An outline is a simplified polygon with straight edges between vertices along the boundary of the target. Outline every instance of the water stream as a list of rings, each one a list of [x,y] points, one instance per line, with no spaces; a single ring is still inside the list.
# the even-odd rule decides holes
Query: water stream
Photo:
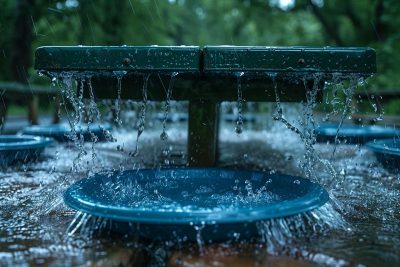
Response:
[[[238,112],[236,122],[235,131],[237,134],[241,134],[243,130],[242,128],[243,122],[243,116],[242,112],[243,106],[242,84],[241,79],[243,75],[244,77],[244,72],[240,72],[236,74],[237,78],[237,110]]]
[[[134,152],[130,153],[130,157],[131,155],[133,157],[138,155],[139,151],[139,139],[143,132],[145,128],[146,119],[147,101],[148,103],[147,92],[148,81],[151,74],[147,74],[143,76],[144,80],[142,90],[142,96],[143,98],[140,112],[140,116],[138,124],[138,128],[136,140],[136,144]]]

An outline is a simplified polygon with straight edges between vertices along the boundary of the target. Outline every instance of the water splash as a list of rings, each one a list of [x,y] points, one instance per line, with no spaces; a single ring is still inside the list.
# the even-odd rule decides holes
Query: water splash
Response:
[[[258,254],[247,259],[250,264],[254,264],[254,258],[268,250],[281,258],[300,259],[329,266],[345,262],[377,265],[381,262],[385,262],[386,266],[400,261],[397,244],[399,240],[396,234],[399,230],[398,221],[399,181],[396,174],[385,171],[367,151],[350,146],[339,146],[332,164],[337,168],[344,166],[347,176],[342,186],[333,193],[345,207],[341,209],[334,203],[330,203],[300,218],[283,218],[283,221],[266,222],[266,235],[260,243]],[[64,260],[80,259],[76,265],[84,264],[88,261],[97,262],[105,258],[113,258],[114,250],[110,251],[110,246],[117,251],[126,248],[134,239],[109,233],[109,221],[91,218],[83,218],[81,214],[66,232],[68,224],[74,220],[73,212],[62,205],[62,194],[69,183],[87,176],[83,173],[75,174],[62,167],[71,163],[69,148],[64,148],[57,159],[31,165],[27,171],[6,171],[0,182],[0,192],[3,196],[0,200],[0,224],[3,230],[2,237],[6,242],[1,249],[13,257],[12,262],[33,262],[35,258],[54,260],[51,256]],[[247,131],[243,133],[246,140],[239,140],[234,144],[228,143],[226,154],[235,155],[237,161],[241,161],[243,153],[254,150],[252,163],[263,168],[265,163],[265,155],[285,152],[286,145],[290,143],[290,149],[302,151],[296,134],[289,135],[282,139],[282,129],[275,131]],[[153,134],[143,143],[142,154],[150,155],[164,146],[159,137],[161,125],[149,132]],[[115,167],[110,154],[114,148],[114,144],[106,144],[98,153],[98,158],[110,161],[108,168]],[[324,144],[317,144],[313,147],[322,158],[330,159],[331,147]],[[240,188],[243,197],[256,194],[256,186],[244,183],[236,185]],[[221,249],[221,253],[234,250],[236,242],[232,240],[226,244],[213,245]],[[38,203],[48,203],[48,212],[35,219]],[[285,140],[285,144],[271,148],[265,145],[266,135],[270,141],[277,144]],[[155,200],[159,200],[160,191],[149,190]],[[57,170],[51,175],[47,175],[47,171],[54,164]],[[154,246],[145,245],[145,251],[153,254]],[[227,126],[224,131],[231,134],[231,138],[238,138]],[[59,232],[67,234],[74,230],[74,234],[68,237],[58,236]],[[192,250],[184,254],[194,258],[197,250]],[[117,133],[116,137],[121,141],[127,135],[123,133]],[[152,166],[153,157],[149,157],[145,166]],[[207,194],[207,188],[198,188],[198,193]],[[220,258],[215,259],[216,265],[224,254],[214,254]],[[286,120],[294,120],[285,111]],[[208,243],[205,239],[204,250],[206,255]],[[285,160],[283,170],[290,168]],[[46,155],[51,155],[55,148],[51,148]],[[235,158],[227,162],[234,166]],[[100,229],[98,234],[90,233],[96,229]],[[371,264],[370,255],[376,255]],[[316,166],[322,174],[324,168]],[[255,168],[252,164],[244,168]],[[39,254],[39,250],[50,254]],[[128,258],[133,254],[122,254]],[[241,258],[245,258],[246,254],[239,254]],[[277,164],[266,167],[276,168]],[[254,144],[259,139],[265,141]],[[120,195],[125,195],[125,191],[120,191]],[[273,258],[269,252],[266,257]],[[102,255],[94,258],[90,255]],[[77,224],[82,225],[75,230]],[[1,264],[5,261],[2,257]],[[264,221],[260,227],[264,227]]]
[[[204,255],[204,240],[202,236],[202,231],[204,228],[206,223],[202,222],[200,224],[196,225],[197,224],[193,225],[193,226],[196,232],[196,241],[199,251],[200,255]]]
[[[295,258],[299,257],[320,264],[336,266],[347,262],[336,257],[353,258],[350,251],[356,254],[358,249],[352,249],[355,245],[369,247],[373,247],[380,258],[388,256],[398,261],[397,240],[398,225],[393,225],[388,222],[398,222],[397,205],[399,198],[397,175],[386,171],[378,165],[367,151],[357,148],[345,148],[345,152],[352,149],[357,156],[349,159],[349,155],[345,154],[342,147],[338,145],[335,155],[321,156],[321,147],[314,144],[313,135],[314,121],[312,117],[308,117],[297,126],[280,105],[275,114],[290,130],[306,140],[310,146],[309,152],[317,153],[317,159],[308,158],[306,165],[310,166],[313,162],[330,161],[334,170],[340,168],[348,178],[342,181],[342,187],[337,187],[336,180],[326,188],[332,188],[336,185],[335,193],[331,191],[331,202],[319,209],[294,218],[285,218],[260,223],[260,231],[264,233],[262,245],[267,245],[267,250],[273,255],[288,255]],[[50,168],[46,164],[27,167],[21,173],[14,171],[15,181],[1,181],[0,190],[7,200],[0,199],[2,222],[2,229],[7,229],[6,238],[10,236],[22,236],[21,246],[31,241],[23,239],[23,234],[19,231],[27,225],[16,220],[12,230],[5,224],[11,221],[2,220],[4,216],[8,216],[18,206],[22,207],[17,219],[30,218],[33,213],[25,211],[26,207],[36,208],[38,202],[49,202],[45,214],[45,221],[52,217],[55,221],[50,223],[50,227],[56,228],[61,220],[73,220],[67,232],[70,236],[70,240],[53,241],[79,248],[79,250],[70,249],[74,255],[81,255],[92,247],[78,239],[76,235],[88,235],[87,231],[101,225],[105,227],[107,220],[98,220],[78,213],[76,219],[63,215],[68,213],[63,206],[61,196],[63,191],[68,184],[85,176],[83,173],[67,175],[68,171],[60,172],[60,167],[68,156],[62,155],[51,164],[58,164],[51,176],[37,171]],[[64,96],[66,105],[74,106],[68,117],[73,123],[82,120],[84,113],[75,111],[82,101],[78,82],[78,93],[68,92]],[[238,184],[236,190],[241,191],[239,201],[249,201],[245,198],[257,199],[265,196],[261,189],[260,195],[251,183],[245,183],[242,187]],[[261,146],[252,146],[261,151],[252,161],[255,165],[262,165],[265,161],[265,155],[271,155],[274,150],[270,151]],[[151,155],[154,151],[161,148],[158,128],[153,135],[155,141],[142,149]],[[303,111],[311,116],[310,110],[314,109],[313,95],[307,95],[307,100],[303,105]],[[248,154],[249,146],[253,143],[256,133],[247,133],[245,140],[253,140],[243,144],[243,152]],[[343,217],[350,218],[361,225],[350,231]],[[329,246],[332,239],[339,243],[344,242],[344,248],[338,252]],[[167,201],[161,192],[153,190],[150,195],[157,201]],[[111,152],[103,148],[98,152],[98,158],[110,159]],[[66,74],[63,87],[74,88],[74,80],[69,80]],[[47,236],[41,225],[37,226],[37,239]],[[316,170],[309,176],[322,175],[325,170],[319,166],[313,166]],[[42,177],[35,191],[29,187],[37,177]],[[109,251],[103,248],[97,251],[93,248],[93,253],[104,253],[109,255]],[[364,259],[370,257],[369,248],[363,248]],[[362,228],[363,223],[371,225],[377,222],[376,228]],[[274,87],[279,105],[280,103],[277,85]],[[343,105],[338,102],[337,109],[339,114]],[[54,185],[54,189],[47,187],[44,181]],[[207,188],[199,188],[199,193],[207,192]],[[325,243],[325,247],[319,249],[318,242]],[[281,132],[275,139],[282,142]],[[51,191],[55,198],[44,198],[49,195]],[[233,151],[235,146],[230,146],[228,153]],[[371,234],[367,242],[359,241],[366,238]],[[85,75],[85,81],[90,83],[90,79]],[[15,255],[22,254],[17,248]],[[239,157],[235,160],[239,162],[244,158]],[[11,246],[4,249],[7,251],[12,250]],[[26,250],[24,258],[31,252]],[[356,232],[353,242],[351,235]],[[108,168],[112,168],[114,163],[110,163]],[[121,195],[129,194],[121,190]],[[357,258],[354,262],[363,262]],[[379,232],[370,231],[378,228]],[[53,251],[57,256],[60,251]],[[71,101],[66,98],[69,93]],[[248,164],[248,168],[256,167]],[[201,229],[199,239],[202,240]],[[33,178],[28,176],[33,172]],[[91,118],[97,117],[92,113]],[[31,225],[36,222],[30,220]],[[76,243],[69,243],[73,239]],[[154,143],[158,148],[153,148]],[[339,209],[339,205],[345,207]]]
[[[83,82],[86,77],[82,77],[79,89],[80,89],[76,95],[74,87],[75,85],[75,77],[74,73],[64,72],[65,73],[60,73],[57,79],[60,80],[62,101],[63,102],[64,110],[67,116],[71,131],[68,135],[68,138],[73,141],[75,147],[77,147],[79,152],[74,161],[72,168],[72,172],[77,172],[81,163],[82,156],[86,156],[87,152],[84,146],[84,139],[83,134],[76,130],[82,120],[84,110],[83,95]],[[69,103],[73,108],[73,112],[71,115],[68,107]]]
[[[272,73],[268,73],[267,75],[272,78],[273,85],[276,98],[276,108],[274,116],[273,114],[273,119],[281,122],[290,130],[298,135],[302,141],[305,147],[304,161],[300,162],[300,165],[306,177],[325,186],[329,190],[335,187],[338,175],[332,164],[327,160],[320,157],[314,148],[316,138],[315,135],[315,129],[316,125],[313,113],[319,88],[320,81],[320,77],[317,73],[314,77],[311,88],[309,88],[309,80],[304,78],[303,81],[306,91],[306,97],[307,101],[303,104],[303,115],[301,119],[300,126],[302,126],[303,130],[293,124],[286,119],[283,113],[283,109],[281,103],[276,78],[276,74]],[[322,176],[318,170],[317,172],[315,167],[317,163],[321,163],[331,176]]]
[[[335,145],[332,153],[332,157],[335,155],[338,142],[338,138],[339,132],[342,126],[345,119],[348,115],[350,111],[354,92],[356,88],[358,83],[358,80],[355,76],[351,78],[349,87],[343,90],[344,93],[346,98],[343,110],[335,136],[334,143]]]
[[[258,230],[261,237],[261,243],[266,245],[267,252],[272,255],[280,255],[292,252],[287,250],[296,250],[302,247],[303,238],[311,239],[320,236],[327,235],[333,231],[339,230],[342,231],[350,231],[349,225],[335,209],[331,203],[328,203],[323,206],[315,210],[300,214],[283,218],[276,218],[264,221],[261,221],[257,223]]]

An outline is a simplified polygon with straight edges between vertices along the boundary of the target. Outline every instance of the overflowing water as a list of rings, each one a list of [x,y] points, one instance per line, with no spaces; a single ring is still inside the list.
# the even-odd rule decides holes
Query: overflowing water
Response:
[[[255,113],[255,124],[243,120],[243,101],[240,74],[238,78],[237,124],[242,134],[235,134],[230,123],[222,120],[220,130],[220,166],[247,168],[306,177],[324,185],[329,192],[331,200],[320,208],[300,215],[257,222],[257,227],[261,237],[258,241],[246,242],[234,235],[232,240],[218,244],[210,243],[202,237],[203,224],[192,224],[197,232],[196,243],[152,242],[109,232],[108,221],[71,210],[63,204],[62,195],[66,188],[74,182],[98,172],[107,173],[132,169],[169,165],[170,147],[174,147],[173,153],[179,156],[173,164],[185,166],[187,126],[184,122],[176,123],[166,132],[166,122],[170,109],[174,77],[178,74],[172,74],[166,93],[166,104],[161,108],[162,123],[149,123],[159,112],[147,99],[148,74],[143,75],[142,102],[132,107],[121,99],[121,80],[124,74],[116,74],[118,95],[114,120],[118,125],[129,117],[137,129],[136,139],[132,129],[121,127],[106,135],[108,142],[100,143],[94,135],[91,142],[85,142],[76,129],[81,122],[92,123],[106,121],[93,93],[90,74],[63,73],[57,76],[63,92],[63,106],[71,127],[70,137],[72,144],[58,144],[47,149],[40,161],[20,168],[12,167],[4,171],[0,183],[0,264],[9,265],[39,264],[48,265],[79,265],[90,264],[104,266],[117,265],[152,266],[231,266],[235,262],[245,265],[291,264],[298,266],[392,266],[400,263],[400,207],[400,179],[398,174],[384,169],[375,159],[372,153],[360,146],[343,144],[316,144],[314,129],[321,121],[328,121],[337,115],[339,124],[346,122],[351,111],[351,98],[359,79],[351,79],[349,85],[334,86],[330,102],[333,111],[326,116],[315,116],[314,111],[317,86],[320,78],[317,74],[311,82],[303,81],[308,90],[307,100],[298,104],[281,104],[278,88],[275,82],[276,103],[269,111],[270,117]],[[167,210],[178,207],[173,199],[166,199],[158,186],[173,187],[176,181],[170,180],[165,185],[151,184],[145,189],[134,184],[105,184],[102,192],[117,202],[122,200],[149,210],[160,206]],[[210,200],[221,204],[214,209],[235,209],[235,204],[250,205],[276,200],[264,187],[256,187],[249,180],[232,184],[232,190],[241,194],[209,194],[211,186],[199,186],[197,193],[210,195]],[[196,196],[182,191],[182,197],[191,198],[193,206],[179,207],[185,210],[197,209],[204,211],[206,203],[196,203]],[[88,84],[89,98],[83,99],[83,83]],[[345,94],[344,101],[336,95],[341,91]],[[186,113],[184,105],[175,109]],[[129,116],[134,111],[138,116]]]

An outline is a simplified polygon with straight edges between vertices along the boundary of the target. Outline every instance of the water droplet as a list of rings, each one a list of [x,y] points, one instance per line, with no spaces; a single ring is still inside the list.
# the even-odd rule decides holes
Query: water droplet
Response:
[[[160,136],[160,138],[162,141],[166,141],[168,138],[168,134],[164,131],[163,131]]]

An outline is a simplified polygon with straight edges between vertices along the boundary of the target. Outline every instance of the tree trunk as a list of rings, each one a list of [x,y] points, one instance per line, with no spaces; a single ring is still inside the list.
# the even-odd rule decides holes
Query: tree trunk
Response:
[[[20,82],[27,83],[28,81],[28,70],[31,65],[31,56],[32,34],[32,29],[33,19],[31,14],[34,2],[34,0],[17,0],[16,3],[15,15],[14,34],[12,42],[11,53],[11,74],[13,79]]]
[[[32,43],[33,36],[32,32],[33,24],[32,10],[34,5],[34,0],[16,0],[15,14],[14,33],[12,41],[10,67],[13,80],[23,83],[28,84],[29,75],[28,71],[32,63],[31,61]],[[37,96],[31,96],[28,105],[29,110],[28,118],[32,124],[37,124]]]

